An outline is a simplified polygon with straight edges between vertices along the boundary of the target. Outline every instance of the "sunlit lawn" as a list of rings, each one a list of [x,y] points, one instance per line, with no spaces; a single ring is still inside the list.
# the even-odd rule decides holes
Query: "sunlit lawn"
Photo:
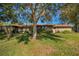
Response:
[[[22,56],[28,56],[35,55],[33,56],[38,55],[42,55],[40,56],[44,55],[47,56],[45,55],[49,56],[58,55],[56,56],[65,55],[70,55],[68,56],[73,55],[79,55],[79,33],[65,33],[67,34],[61,33],[60,33],[55,34],[61,37],[57,37],[57,41],[56,38],[54,39],[55,38],[49,39],[50,38],[37,40],[33,41],[30,41],[26,44],[24,44],[23,40],[22,42],[18,42],[17,38],[18,40],[18,38],[13,37],[9,40],[4,39],[6,40],[2,40],[0,37],[0,55],[10,55],[11,57],[11,55],[15,56],[13,55],[18,56],[18,55],[20,56],[24,55]]]

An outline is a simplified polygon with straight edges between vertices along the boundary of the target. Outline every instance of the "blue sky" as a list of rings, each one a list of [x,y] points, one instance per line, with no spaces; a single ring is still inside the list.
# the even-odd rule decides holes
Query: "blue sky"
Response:
[[[62,23],[60,19],[60,13],[61,13],[58,9],[58,13],[57,11],[55,16],[52,16],[52,18],[50,22],[48,23],[51,24],[61,24]],[[48,22],[42,23],[39,19],[38,24],[48,24],[46,23]]]
[[[61,24],[63,22],[61,22],[59,14],[56,14],[56,16],[52,16],[52,17],[51,21],[47,22],[42,22],[39,20],[37,24]],[[25,22],[23,23],[27,22],[25,21],[27,18],[24,17],[24,18],[22,17],[21,19],[19,16],[19,21],[21,22]],[[23,19],[25,18],[25,20]]]
[[[37,24],[61,24],[59,13],[60,15],[59,11],[57,14],[56,12],[56,16],[52,16],[52,18],[50,22],[46,22],[44,23],[39,20]],[[20,22],[27,22],[25,21],[27,18],[22,16],[21,19],[19,16],[18,18]],[[24,21],[24,19],[25,19],[25,20]]]
[[[61,24],[60,17],[61,16],[59,16],[61,12],[60,11],[59,9],[58,11],[57,11],[55,16],[52,16],[52,18],[50,22],[44,22],[44,23],[39,20],[37,24]],[[21,17],[18,17],[19,21],[23,22],[23,23],[27,22],[26,19],[28,19],[23,16],[19,16]],[[16,6],[16,8],[17,8],[17,7]],[[29,11],[29,10],[28,9],[28,11]]]
[[[48,23],[53,24],[61,24],[60,17],[58,14],[57,15],[52,17],[51,21]],[[47,24],[47,22],[43,23],[42,23],[39,19],[38,24]]]
[[[59,16],[61,12],[58,10],[58,13],[57,11],[56,16],[52,16],[52,18],[50,22],[46,22],[44,23],[39,20],[37,24],[61,24],[60,17],[61,16]],[[20,20],[19,21],[24,23],[28,21],[26,21],[27,18],[23,16],[20,15],[20,16],[16,18]],[[0,8],[0,13],[2,11]]]

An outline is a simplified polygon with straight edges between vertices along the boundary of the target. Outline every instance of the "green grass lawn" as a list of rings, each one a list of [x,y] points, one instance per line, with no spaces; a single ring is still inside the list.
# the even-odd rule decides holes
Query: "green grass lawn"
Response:
[[[58,56],[64,56],[62,55],[69,56],[79,56],[79,33],[64,33],[66,34],[62,33],[59,33],[55,34],[59,36],[60,37],[49,39],[50,38],[37,40],[33,41],[30,41],[26,44],[24,44],[23,40],[22,42],[18,42],[18,38],[13,37],[9,40],[4,39],[6,40],[2,40],[0,37],[0,55],[3,56],[55,56],[53,55]]]

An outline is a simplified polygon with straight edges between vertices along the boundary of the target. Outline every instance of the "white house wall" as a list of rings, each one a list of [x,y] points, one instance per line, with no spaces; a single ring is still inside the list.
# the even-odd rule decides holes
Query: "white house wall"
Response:
[[[73,28],[56,28],[51,30],[53,30],[53,33],[60,32],[66,31],[70,31],[71,33],[72,29]]]

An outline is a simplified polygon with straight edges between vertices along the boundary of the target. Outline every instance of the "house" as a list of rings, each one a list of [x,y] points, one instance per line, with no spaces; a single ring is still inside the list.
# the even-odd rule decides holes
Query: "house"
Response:
[[[38,32],[41,28],[43,28],[48,31],[52,31],[53,33],[66,31],[70,31],[71,33],[72,29],[72,26],[65,24],[59,24],[55,25],[51,24],[46,24],[42,25],[40,24],[35,25],[37,26],[37,28]],[[5,26],[0,26],[0,30],[6,28],[12,31],[14,30],[15,32],[22,32],[29,31],[33,29],[33,25],[17,25],[19,24],[15,25]],[[17,31],[15,31],[15,30],[16,30]]]
[[[55,24],[57,25],[50,24],[46,24],[44,25],[37,25],[37,29],[40,30],[41,28],[45,28],[43,29],[51,31],[54,33],[59,32],[67,31],[71,32],[72,30],[72,26],[71,26],[67,24]]]
[[[46,29],[44,30],[52,31],[53,33],[60,32],[67,31],[71,32],[72,30],[72,26],[67,24],[55,24],[57,25],[50,24],[47,24],[43,25],[37,25],[37,29],[40,30],[42,28]]]

